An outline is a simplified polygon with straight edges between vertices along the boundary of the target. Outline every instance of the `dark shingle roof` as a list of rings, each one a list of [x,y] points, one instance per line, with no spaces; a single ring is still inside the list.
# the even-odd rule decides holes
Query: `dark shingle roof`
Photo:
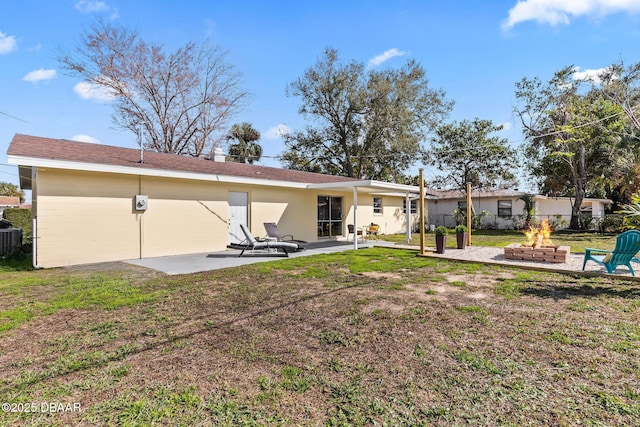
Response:
[[[217,162],[201,158],[188,157],[172,154],[144,151],[144,163],[139,163],[141,150],[58,139],[38,137],[20,134],[16,134],[13,139],[7,151],[8,155],[43,159],[58,160],[116,166],[123,166],[143,169],[153,169],[251,178],[265,180],[274,180],[301,183],[317,184],[326,183],[355,181],[350,178],[261,166],[243,164],[231,162]]]

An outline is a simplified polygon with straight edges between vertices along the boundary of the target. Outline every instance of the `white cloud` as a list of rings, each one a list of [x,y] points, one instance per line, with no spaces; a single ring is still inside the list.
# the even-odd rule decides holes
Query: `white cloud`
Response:
[[[87,0],[79,0],[74,5],[75,9],[84,14],[110,13],[109,18],[113,20],[119,18],[119,10],[114,7],[110,7],[107,3],[103,1]]]
[[[37,44],[30,48],[28,48],[28,51],[33,52],[37,52],[41,51],[42,45],[41,43],[37,43]]]
[[[16,41],[15,36],[9,36],[4,33],[0,32],[0,54],[6,54],[11,52],[15,50],[17,45]]]
[[[85,134],[79,134],[72,137],[71,140],[80,142],[84,142],[96,144],[100,144],[100,141],[97,139]]]
[[[287,125],[283,124],[279,124],[279,125],[271,127],[267,131],[263,133],[264,138],[267,139],[277,139],[281,138],[284,134],[286,134],[290,133],[290,129]]]
[[[549,24],[553,26],[560,24],[570,24],[570,18],[586,15],[595,16],[604,16],[620,12],[640,12],[640,2],[637,0],[518,0],[517,4],[509,10],[509,17],[503,22],[502,27],[505,31],[513,28],[516,24],[528,21],[534,21],[544,24]]]
[[[502,132],[503,131],[507,131],[511,130],[513,126],[512,122],[504,122],[499,124],[503,126]]]
[[[112,102],[116,97],[112,95],[110,91],[103,87],[93,84],[85,82],[81,82],[76,84],[73,89],[75,93],[84,99],[91,100],[95,100],[99,102]]]
[[[87,14],[101,12],[105,12],[109,11],[109,7],[104,1],[78,0],[74,6],[76,9],[82,13]]]
[[[574,80],[581,81],[589,81],[597,83],[600,83],[600,75],[604,72],[608,71],[608,68],[592,69],[587,69],[583,71],[580,71],[580,67],[575,67],[572,76]]]
[[[47,81],[52,79],[56,77],[56,70],[50,69],[47,70],[41,69],[35,70],[30,72],[23,77],[23,80],[28,82],[37,83],[44,80]]]
[[[388,50],[381,54],[374,57],[368,63],[368,68],[372,68],[377,66],[394,57],[398,56],[402,56],[407,53],[403,51],[399,51],[396,47],[392,49]]]

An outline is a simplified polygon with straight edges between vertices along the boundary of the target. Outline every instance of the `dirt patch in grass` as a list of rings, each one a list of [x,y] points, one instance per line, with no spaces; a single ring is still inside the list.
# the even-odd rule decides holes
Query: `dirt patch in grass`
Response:
[[[156,270],[135,265],[123,262],[105,262],[103,263],[95,263],[64,267],[57,270],[64,274],[76,275],[83,274],[94,274],[98,273],[103,274],[120,274],[124,275],[130,280],[134,282],[141,282],[160,277],[165,276],[165,274]]]
[[[378,250],[339,256],[309,257],[307,267],[297,266],[289,271],[290,261],[176,277],[157,277],[132,268],[130,280],[149,292],[166,289],[151,301],[110,309],[63,310],[38,317],[0,335],[0,399],[9,402],[80,402],[83,409],[78,413],[41,414],[0,413],[0,423],[23,425],[73,424],[304,425],[578,425],[633,425],[640,415],[640,327],[638,323],[640,292],[636,284],[535,272],[523,277],[517,271],[464,265],[435,260],[416,260],[403,253]],[[350,273],[348,266],[361,261],[371,261],[372,271]],[[116,274],[103,271],[69,270],[67,275]],[[380,271],[381,262],[400,263],[396,271]]]

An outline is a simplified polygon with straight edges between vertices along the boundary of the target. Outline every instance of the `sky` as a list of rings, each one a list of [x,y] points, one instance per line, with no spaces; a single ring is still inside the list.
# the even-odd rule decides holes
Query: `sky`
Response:
[[[244,110],[231,123],[249,122],[261,132],[264,157],[259,164],[280,167],[279,156],[285,148],[279,132],[304,128],[305,122],[298,113],[299,99],[285,96],[285,88],[316,63],[327,46],[337,49],[344,62],[355,60],[375,69],[402,67],[410,58],[417,61],[426,71],[430,87],[443,90],[456,103],[448,121],[488,119],[505,127],[499,134],[515,147],[523,142],[521,130],[513,115],[515,83],[525,77],[549,80],[554,72],[573,64],[579,77],[621,60],[627,63],[640,62],[640,0],[360,0],[309,2],[300,1],[172,0],[26,0],[0,2],[0,181],[18,184],[17,167],[7,164],[6,151],[15,133],[137,148],[135,135],[115,128],[111,120],[112,106],[78,79],[65,74],[56,59],[60,50],[71,50],[80,42],[82,33],[98,20],[137,30],[145,41],[160,43],[170,52],[189,42],[211,42],[228,52],[227,60],[242,76],[242,85],[251,95]],[[438,172],[425,166],[425,179],[429,180]]]

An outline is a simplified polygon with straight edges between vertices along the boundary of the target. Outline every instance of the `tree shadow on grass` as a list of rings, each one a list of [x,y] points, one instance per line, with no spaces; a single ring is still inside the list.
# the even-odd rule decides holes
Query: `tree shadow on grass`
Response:
[[[561,300],[575,298],[599,298],[603,297],[629,299],[640,299],[640,283],[636,282],[626,282],[613,280],[609,283],[584,283],[584,277],[576,276],[567,276],[565,280],[561,283],[555,282],[545,282],[532,280],[520,287],[519,292],[523,295],[528,295],[543,298],[551,298],[557,300]]]

